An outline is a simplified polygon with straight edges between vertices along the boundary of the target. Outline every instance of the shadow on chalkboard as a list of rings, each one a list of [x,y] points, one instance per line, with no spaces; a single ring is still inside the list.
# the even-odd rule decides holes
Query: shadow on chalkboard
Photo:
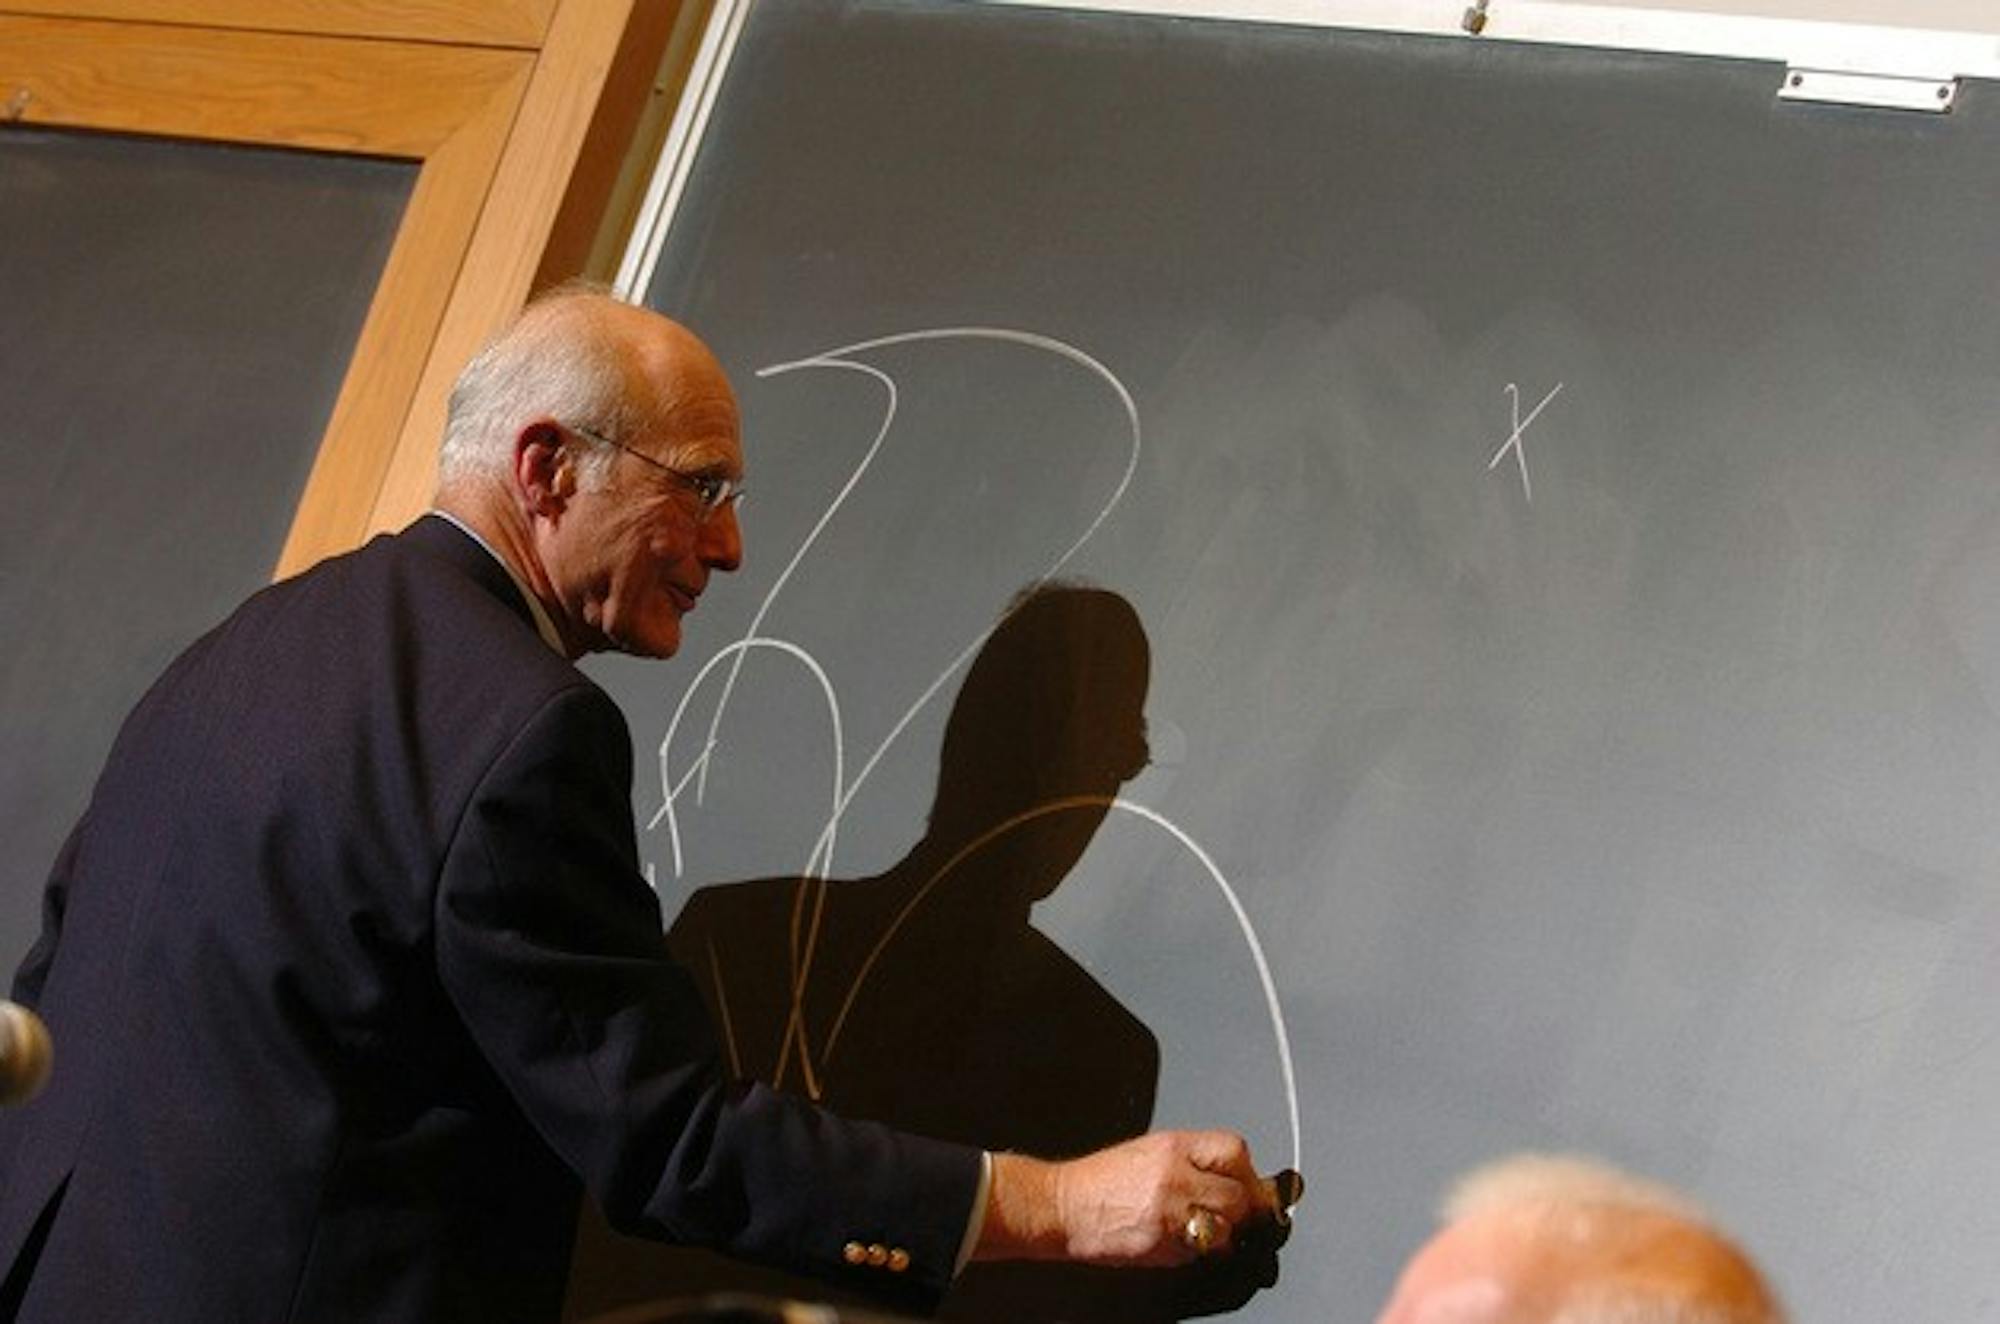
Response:
[[[1063,883],[1095,835],[1120,787],[1145,767],[1149,644],[1136,612],[1122,596],[1099,588],[1043,583],[1018,595],[969,668],[944,733],[937,790],[924,838],[900,861],[877,876],[848,880],[772,878],[701,889],[671,928],[669,946],[699,982],[732,1071],[823,1102],[840,1113],[992,1149],[1059,1157],[1080,1154],[1143,1132],[1150,1124],[1161,1059],[1154,1034],[1032,923],[1031,908]],[[1197,1314],[1218,1281],[1171,1273],[1135,1275],[1027,1264],[969,1266],[939,1313],[957,1320],[1144,1320]],[[600,1222],[588,1221],[579,1243],[571,1307],[722,1289],[827,1295],[823,1289],[691,1252],[617,1246]],[[1250,1290],[1272,1276],[1262,1265]]]

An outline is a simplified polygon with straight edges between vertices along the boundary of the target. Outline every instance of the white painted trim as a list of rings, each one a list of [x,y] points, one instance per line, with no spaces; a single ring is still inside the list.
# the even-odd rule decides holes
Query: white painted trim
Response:
[[[1941,80],[1957,77],[2000,78],[2000,36],[1958,31],[1559,3],[1542,0],[1495,0],[1485,36],[1525,41],[1768,60],[1813,69]]]
[[[651,280],[737,42],[752,0],[715,0],[686,82],[614,284],[617,293],[630,300],[639,301]]]
[[[1496,40],[1766,60],[1813,69],[1922,78],[2000,77],[2000,35],[1980,33],[1545,0],[1488,0],[1482,33],[1476,37],[1466,31],[1466,16],[1476,0],[1087,0],[975,0],[979,3],[1090,10],[1217,20],[1451,36],[1471,40]]]

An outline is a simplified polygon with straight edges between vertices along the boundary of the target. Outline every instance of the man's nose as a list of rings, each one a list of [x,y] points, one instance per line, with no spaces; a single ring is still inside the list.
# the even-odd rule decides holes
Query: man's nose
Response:
[[[736,570],[741,564],[743,551],[741,530],[737,515],[737,502],[731,502],[718,511],[702,525],[701,560],[711,568],[727,572]]]

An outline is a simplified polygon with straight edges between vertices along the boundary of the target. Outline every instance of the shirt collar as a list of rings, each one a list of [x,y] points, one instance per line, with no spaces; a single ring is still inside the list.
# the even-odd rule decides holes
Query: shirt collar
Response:
[[[568,654],[558,630],[543,605],[514,567],[471,527],[449,512],[435,508],[430,512],[461,531],[498,563],[525,600],[539,635],[555,651],[566,658]]]

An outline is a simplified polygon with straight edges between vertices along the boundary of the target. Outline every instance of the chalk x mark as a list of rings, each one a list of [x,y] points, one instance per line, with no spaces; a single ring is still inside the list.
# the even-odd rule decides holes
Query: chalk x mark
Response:
[[[1525,420],[1520,416],[1520,394],[1516,383],[1509,382],[1504,389],[1510,397],[1512,430],[1508,438],[1495,453],[1488,464],[1488,472],[1493,471],[1510,450],[1514,453],[1526,500],[1532,505],[1532,486],[1523,443],[1523,433],[1563,388],[1561,381],[1533,408]]]

